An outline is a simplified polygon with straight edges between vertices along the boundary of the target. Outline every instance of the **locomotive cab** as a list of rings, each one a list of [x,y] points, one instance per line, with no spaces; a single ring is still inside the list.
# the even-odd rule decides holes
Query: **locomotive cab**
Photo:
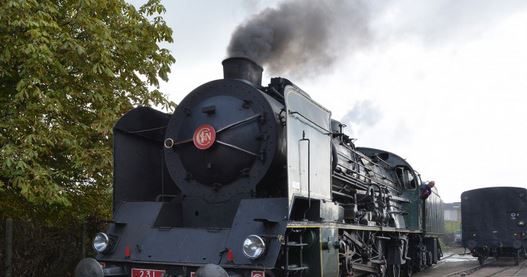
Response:
[[[397,176],[398,179],[403,188],[407,190],[412,190],[416,188],[417,188],[417,184],[420,183],[417,175],[414,171],[406,167],[403,166],[399,166],[395,168],[395,169]]]

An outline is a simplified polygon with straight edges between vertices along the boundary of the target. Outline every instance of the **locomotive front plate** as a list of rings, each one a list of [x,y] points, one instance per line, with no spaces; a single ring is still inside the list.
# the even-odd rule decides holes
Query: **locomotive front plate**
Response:
[[[132,268],[131,272],[131,276],[134,277],[163,277],[165,273],[165,270],[156,270],[148,269]]]

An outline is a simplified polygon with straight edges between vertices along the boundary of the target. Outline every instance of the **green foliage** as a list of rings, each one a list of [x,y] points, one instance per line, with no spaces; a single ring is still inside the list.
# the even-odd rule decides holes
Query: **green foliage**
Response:
[[[449,221],[445,220],[444,224],[445,228],[445,233],[456,233],[461,232],[461,223],[458,221]]]
[[[160,15],[165,11],[159,0],[151,0],[138,10],[123,0],[5,0],[0,3],[0,215],[23,219],[42,218],[51,223],[57,220],[80,221],[89,216],[104,217],[109,215],[110,207],[112,175],[112,127],[121,115],[136,105],[158,106],[168,109],[173,106],[160,91],[151,88],[159,87],[158,78],[166,80],[174,59],[166,49],[159,48],[158,42],[172,42],[172,32]]]

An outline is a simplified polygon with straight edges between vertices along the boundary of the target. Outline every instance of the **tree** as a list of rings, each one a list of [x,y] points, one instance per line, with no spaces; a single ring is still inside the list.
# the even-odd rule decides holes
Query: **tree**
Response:
[[[42,217],[50,222],[57,220],[80,220],[90,215],[105,217],[109,215],[110,207],[112,175],[112,127],[121,115],[136,105],[158,106],[169,110],[173,105],[158,89],[158,77],[166,81],[171,65],[175,60],[168,51],[157,46],[162,42],[172,42],[172,32],[160,15],[166,11],[158,0],[150,0],[138,10],[123,0],[4,0],[0,4],[0,215],[18,218]]]

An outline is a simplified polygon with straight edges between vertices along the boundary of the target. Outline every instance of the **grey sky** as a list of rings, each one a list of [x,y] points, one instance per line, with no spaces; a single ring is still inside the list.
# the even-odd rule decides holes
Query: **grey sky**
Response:
[[[527,156],[527,127],[525,121],[527,112],[527,1],[455,0],[430,0],[426,1],[392,0],[388,1],[369,1],[370,25],[373,36],[369,47],[343,49],[341,56],[332,69],[321,75],[292,80],[320,103],[332,111],[334,119],[347,119],[358,145],[385,149],[403,156],[427,179],[434,179],[445,201],[458,201],[461,191],[484,186],[501,185],[524,186],[527,167],[522,158]],[[167,46],[176,58],[169,81],[160,87],[177,103],[191,90],[205,82],[222,77],[221,60],[226,57],[228,43],[235,28],[254,14],[269,6],[276,7],[279,1],[211,1],[165,1],[167,12],[165,18],[174,31],[174,44]],[[362,113],[360,117],[350,115]],[[376,120],[367,121],[371,116]]]

